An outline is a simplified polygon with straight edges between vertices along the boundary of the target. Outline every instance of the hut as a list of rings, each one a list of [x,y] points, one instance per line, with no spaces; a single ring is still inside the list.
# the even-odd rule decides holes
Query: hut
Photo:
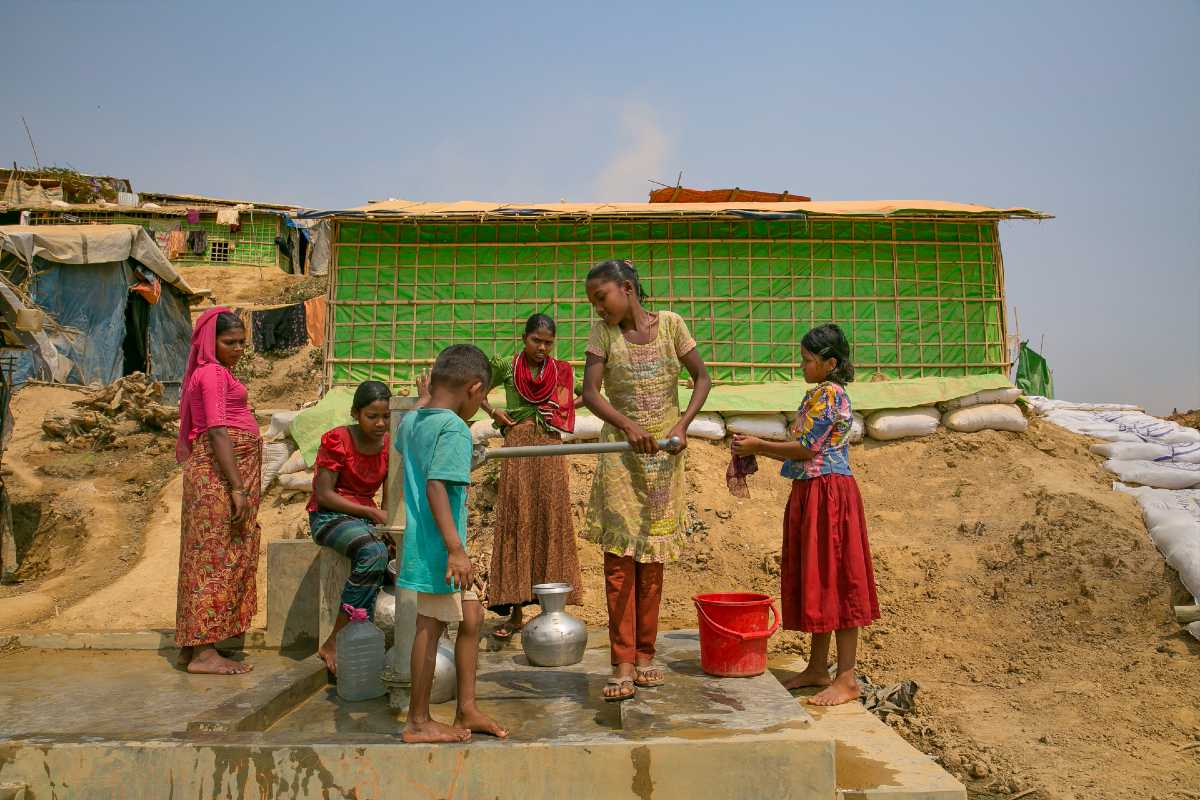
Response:
[[[23,224],[34,226],[94,224],[109,225],[137,225],[143,228],[172,262],[182,265],[272,267],[293,272],[288,246],[290,210],[280,206],[260,206],[190,195],[162,195],[144,194],[128,205],[101,203],[76,204],[61,202],[44,205],[9,206],[9,212],[18,211]],[[149,197],[180,198],[177,202],[156,203],[145,199]]]
[[[520,326],[532,312],[550,313],[559,323],[559,354],[579,365],[595,317],[586,300],[583,277],[596,262],[612,258],[631,258],[641,273],[653,307],[671,309],[685,317],[718,383],[802,385],[800,339],[809,326],[835,320],[846,329],[862,379],[922,380],[988,378],[978,385],[1006,381],[1010,369],[999,220],[1048,218],[1038,211],[925,200],[748,202],[736,199],[724,202],[571,204],[428,203],[390,200],[328,215],[333,219],[329,315],[325,347],[326,387],[350,386],[368,378],[406,386],[447,344],[472,341],[489,353],[511,352]]]
[[[179,274],[140,225],[64,226],[0,226],[0,331],[8,347],[18,348],[12,383],[21,383],[31,378],[74,384],[108,383],[134,372],[142,372],[163,383],[170,398],[176,397],[186,366],[191,334],[190,303],[200,298]]]

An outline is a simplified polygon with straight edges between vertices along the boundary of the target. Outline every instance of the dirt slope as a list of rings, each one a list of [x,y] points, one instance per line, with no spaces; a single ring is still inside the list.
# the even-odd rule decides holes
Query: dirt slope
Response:
[[[975,798],[1001,797],[1034,788],[1030,798],[1186,798],[1174,790],[1200,787],[1200,751],[1176,749],[1200,734],[1200,647],[1169,618],[1162,559],[1151,545],[1132,498],[1111,491],[1111,482],[1079,437],[1035,420],[1029,433],[939,434],[928,439],[855,447],[851,454],[866,503],[884,618],[864,636],[861,668],[879,684],[914,678],[921,686],[917,713],[898,726],[903,734],[969,783]],[[781,519],[788,486],[767,461],[751,480],[752,499],[737,500],[724,487],[728,450],[694,441],[689,454],[689,495],[696,522],[685,557],[666,571],[662,622],[668,627],[696,627],[691,595],[701,591],[756,590],[777,596]],[[601,559],[594,546],[580,546],[587,597],[580,614],[591,624],[604,624]],[[572,466],[572,492],[579,525],[590,486],[591,461],[580,457]],[[487,551],[492,493],[486,484],[475,491],[479,549]],[[773,652],[802,664],[806,638],[790,633],[773,640]]]

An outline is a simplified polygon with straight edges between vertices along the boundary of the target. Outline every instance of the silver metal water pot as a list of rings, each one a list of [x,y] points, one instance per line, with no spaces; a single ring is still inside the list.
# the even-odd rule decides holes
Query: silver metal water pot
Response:
[[[522,648],[530,663],[537,666],[552,667],[573,665],[582,661],[587,642],[587,630],[583,621],[565,612],[566,601],[572,590],[571,586],[565,582],[534,585],[533,590],[543,611],[526,624],[521,631]]]

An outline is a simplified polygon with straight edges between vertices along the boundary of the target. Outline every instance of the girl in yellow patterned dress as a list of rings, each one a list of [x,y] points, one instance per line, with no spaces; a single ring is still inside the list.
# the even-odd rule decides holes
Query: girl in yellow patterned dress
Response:
[[[664,673],[654,660],[664,563],[676,559],[682,549],[687,517],[683,451],[687,444],[686,430],[705,403],[712,381],[683,318],[671,311],[649,312],[642,306],[646,296],[630,261],[605,261],[588,272],[587,297],[601,319],[593,327],[587,349],[583,397],[585,405],[604,422],[601,442],[629,441],[634,451],[599,456],[583,535],[603,548],[613,674],[603,691],[606,701],[621,701],[633,697],[637,688],[663,685]],[[677,388],[681,365],[689,371],[695,388],[686,410],[680,413]],[[669,452],[659,451],[657,440],[678,437],[680,444]]]

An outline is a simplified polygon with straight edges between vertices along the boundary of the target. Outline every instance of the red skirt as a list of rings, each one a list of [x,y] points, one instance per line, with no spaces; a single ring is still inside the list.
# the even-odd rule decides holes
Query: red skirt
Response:
[[[862,500],[854,477],[839,475],[825,475],[817,478],[795,481],[785,510],[781,568],[783,629],[819,633],[865,626],[880,617]]]

